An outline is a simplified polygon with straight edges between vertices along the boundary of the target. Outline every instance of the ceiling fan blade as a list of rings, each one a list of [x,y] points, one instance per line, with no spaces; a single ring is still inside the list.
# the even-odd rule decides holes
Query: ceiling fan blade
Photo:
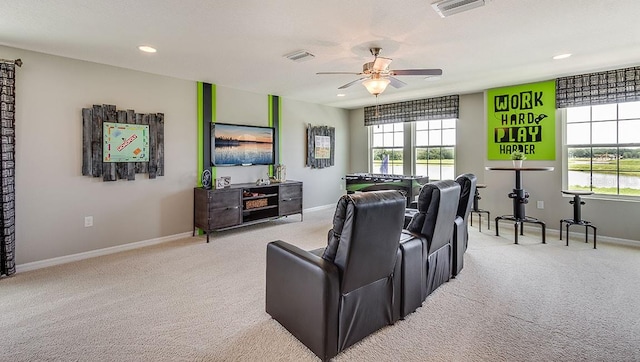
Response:
[[[386,70],[392,61],[392,59],[388,58],[380,57],[376,57],[372,68],[373,68],[374,71],[382,71]]]
[[[360,75],[364,73],[358,72],[360,73],[356,72],[318,72],[315,74],[319,75],[330,74],[339,74],[356,75]]]
[[[390,71],[390,75],[396,76],[397,75],[415,75],[434,76],[438,76],[443,74],[442,69],[407,69],[405,70],[396,70]]]
[[[363,77],[348,83],[344,85],[339,87],[338,89],[344,89],[353,85],[354,84],[370,77]]]
[[[401,88],[405,86],[406,84],[406,83],[396,78],[392,77],[388,77],[388,78],[390,81],[390,85],[394,87],[395,88]]]

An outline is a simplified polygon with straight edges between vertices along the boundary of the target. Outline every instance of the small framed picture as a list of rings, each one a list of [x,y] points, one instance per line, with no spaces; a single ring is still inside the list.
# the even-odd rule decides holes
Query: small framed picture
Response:
[[[220,188],[230,187],[231,183],[231,177],[229,176],[224,176],[226,177],[221,177],[216,179],[216,189],[222,189]]]

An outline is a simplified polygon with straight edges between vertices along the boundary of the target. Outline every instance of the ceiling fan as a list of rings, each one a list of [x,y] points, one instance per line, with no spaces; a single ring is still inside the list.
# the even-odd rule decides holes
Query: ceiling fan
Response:
[[[370,53],[374,56],[374,60],[364,64],[362,72],[319,72],[316,74],[345,74],[360,75],[362,77],[339,87],[338,89],[344,89],[362,81],[362,83],[372,95],[377,96],[384,91],[389,84],[395,88],[401,88],[407,84],[396,78],[396,76],[437,76],[442,75],[442,69],[416,69],[394,70],[388,69],[392,59],[378,56],[382,48],[370,48]]]

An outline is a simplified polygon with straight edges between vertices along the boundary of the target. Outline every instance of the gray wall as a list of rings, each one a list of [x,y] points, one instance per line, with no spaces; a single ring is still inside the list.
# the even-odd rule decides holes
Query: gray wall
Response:
[[[488,161],[486,153],[486,122],[485,93],[465,94],[460,96],[460,117],[457,125],[456,174],[468,172],[476,174],[479,183],[485,183],[488,187],[481,191],[480,207],[491,212],[492,220],[496,216],[512,213],[512,204],[507,195],[514,187],[515,178],[513,171],[486,171],[485,166],[511,166],[511,161]],[[538,218],[546,222],[549,229],[558,231],[560,219],[572,217],[572,207],[569,203],[570,199],[562,196],[562,133],[561,121],[558,113],[556,128],[556,161],[525,161],[525,166],[553,166],[556,170],[549,172],[523,172],[523,186],[530,194],[530,200],[526,207],[527,215]],[[640,202],[619,201],[596,199],[585,199],[586,203],[583,207],[583,219],[592,221],[598,229],[599,236],[639,241],[640,225],[637,221],[640,210]],[[350,111],[352,143],[351,159],[351,170],[367,170],[367,159],[361,156],[367,153],[367,131],[363,124],[363,109]],[[514,232],[512,225],[504,223],[501,228],[501,234]],[[584,229],[578,226],[572,226],[571,232],[582,233]],[[544,209],[536,209],[537,201],[544,201]],[[548,233],[549,240],[555,240],[557,233]],[[483,230],[486,230],[486,214],[484,220]],[[494,225],[492,221],[491,232],[494,232]]]
[[[16,260],[18,265],[124,245],[135,242],[154,240],[190,232],[192,227],[193,188],[197,179],[197,106],[195,82],[166,77],[1,46],[2,58],[21,58],[25,64],[17,70],[16,97]],[[134,181],[103,182],[101,178],[81,176],[82,134],[81,109],[94,104],[114,104],[119,109],[131,109],[143,113],[161,112],[165,114],[165,176],[152,180],[139,173]],[[283,163],[287,166],[288,178],[304,181],[304,208],[333,205],[341,193],[339,181],[348,168],[347,148],[349,133],[347,111],[335,108],[283,100]],[[268,118],[268,97],[218,86],[217,121],[266,126]],[[336,166],[321,170],[304,169],[305,140],[305,124],[336,126],[337,141]],[[217,175],[230,174],[233,182],[250,182],[266,175],[266,166],[226,168]],[[94,216],[94,227],[84,228],[84,216]]]
[[[5,47],[0,47],[4,58],[21,58],[24,64],[16,73],[16,262],[20,264],[63,256],[186,232],[191,224],[192,188],[196,172],[196,126],[196,88],[194,82],[186,81]],[[82,128],[81,109],[95,104],[114,104],[119,109],[132,109],[141,113],[165,113],[165,176],[150,181],[146,175],[138,174],[135,181],[103,182],[101,178],[93,178],[81,175],[82,155]],[[84,228],[84,216],[94,216],[94,227]]]

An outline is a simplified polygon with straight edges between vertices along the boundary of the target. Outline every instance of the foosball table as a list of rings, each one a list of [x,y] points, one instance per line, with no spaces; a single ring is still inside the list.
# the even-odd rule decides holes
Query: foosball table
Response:
[[[413,201],[419,193],[422,186],[429,182],[429,178],[425,176],[411,176],[384,174],[358,173],[354,173],[345,175],[346,187],[347,193],[361,192],[383,190],[401,190],[407,199],[407,207]]]

